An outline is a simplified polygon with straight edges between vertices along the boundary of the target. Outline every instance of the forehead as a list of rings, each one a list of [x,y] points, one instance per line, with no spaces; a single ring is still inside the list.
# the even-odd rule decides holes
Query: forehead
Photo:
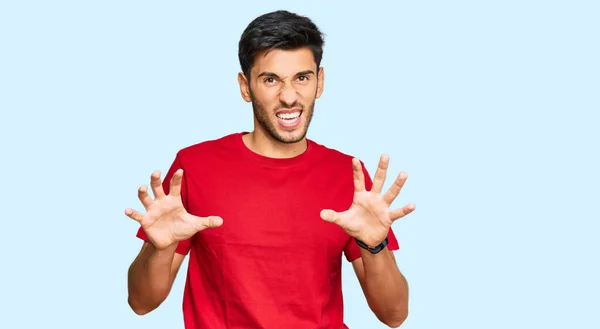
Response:
[[[259,53],[256,57],[251,71],[253,76],[255,76],[263,72],[269,72],[284,76],[291,75],[304,70],[316,70],[316,63],[312,51],[308,48],[299,48],[301,49],[287,50],[276,49],[266,52]]]

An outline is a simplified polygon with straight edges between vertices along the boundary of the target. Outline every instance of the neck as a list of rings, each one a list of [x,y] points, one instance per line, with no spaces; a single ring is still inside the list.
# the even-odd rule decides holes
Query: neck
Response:
[[[257,130],[255,130],[243,136],[243,140],[247,147],[254,152],[263,156],[273,158],[289,158],[297,156],[303,153],[307,148],[307,143],[306,138],[304,138],[298,142],[294,143],[283,143],[276,140],[266,133],[262,133]]]

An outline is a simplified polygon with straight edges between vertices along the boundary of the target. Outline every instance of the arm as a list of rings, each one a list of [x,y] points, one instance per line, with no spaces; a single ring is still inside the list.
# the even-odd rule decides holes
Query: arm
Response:
[[[157,308],[166,298],[170,292],[176,276],[185,256],[175,252],[177,244],[173,245],[161,250],[157,249],[151,243],[145,242],[136,258],[132,263],[128,272],[128,302],[133,311],[138,315],[142,315],[150,312]]]
[[[353,267],[370,308],[380,321],[391,327],[396,328],[400,326],[406,319],[408,315],[408,285],[406,280],[398,268],[395,259],[393,252],[386,248],[379,253],[374,255],[361,248],[361,257],[352,262]]]
[[[183,170],[173,164],[163,184],[160,179],[160,172],[153,173],[151,177],[151,186],[155,199],[150,198],[146,185],[138,188],[138,196],[147,212],[142,213],[130,208],[125,210],[126,215],[141,224],[137,235],[145,240],[143,247],[130,266],[128,273],[128,302],[134,312],[141,315],[153,311],[165,300],[171,290],[176,275],[190,246],[190,238],[204,229],[217,227],[222,224],[222,218],[216,216],[200,217],[189,214],[184,206],[181,193],[182,187]]]
[[[381,194],[387,171],[389,161],[389,157],[382,156],[372,184],[362,163],[357,159],[353,159],[355,193],[352,204],[348,210],[340,212],[329,209],[323,209],[320,216],[323,220],[337,224],[351,237],[360,241],[368,246],[376,246],[385,240],[386,236],[390,237],[392,223],[414,211],[416,205],[410,204],[398,209],[393,210],[389,208],[398,195],[407,178],[406,173],[400,173],[392,185],[385,194]],[[404,322],[408,314],[408,285],[398,268],[394,257],[389,245],[376,254],[372,254],[367,250],[360,248],[360,257],[354,259],[353,266],[369,305],[380,321],[391,327],[398,327]],[[354,240],[348,247],[356,248]]]

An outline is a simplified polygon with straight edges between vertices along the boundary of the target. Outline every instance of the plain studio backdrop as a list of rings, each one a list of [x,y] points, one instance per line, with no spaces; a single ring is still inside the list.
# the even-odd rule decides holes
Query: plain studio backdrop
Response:
[[[410,315],[402,328],[600,328],[598,294],[599,173],[600,15],[598,1],[418,1],[337,3],[321,1],[285,2],[117,1],[3,1],[0,5],[0,135],[3,180],[0,202],[2,266],[0,328],[182,328],[181,303],[187,260],[167,300],[156,311],[140,318],[127,307],[127,269],[142,244],[135,236],[138,225],[122,213],[126,207],[141,209],[136,189],[149,181],[152,170],[166,171],[179,148],[234,132],[252,129],[252,107],[241,99],[236,78],[238,72],[237,43],[244,27],[258,15],[283,8],[311,17],[327,36],[323,61],[327,81],[308,134],[311,139],[363,159],[372,175],[382,152],[391,155],[390,176],[406,170],[410,178],[394,206],[415,202],[417,211],[392,225],[402,246],[395,256],[410,285]],[[346,323],[353,329],[384,328],[368,308],[350,264],[344,262],[343,277]]]

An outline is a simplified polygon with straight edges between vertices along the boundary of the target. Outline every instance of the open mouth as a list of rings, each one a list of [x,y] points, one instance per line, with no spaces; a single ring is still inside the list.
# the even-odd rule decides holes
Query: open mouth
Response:
[[[303,111],[301,110],[292,110],[290,111],[282,111],[276,114],[279,123],[282,127],[287,128],[294,128],[300,123],[300,119]]]

